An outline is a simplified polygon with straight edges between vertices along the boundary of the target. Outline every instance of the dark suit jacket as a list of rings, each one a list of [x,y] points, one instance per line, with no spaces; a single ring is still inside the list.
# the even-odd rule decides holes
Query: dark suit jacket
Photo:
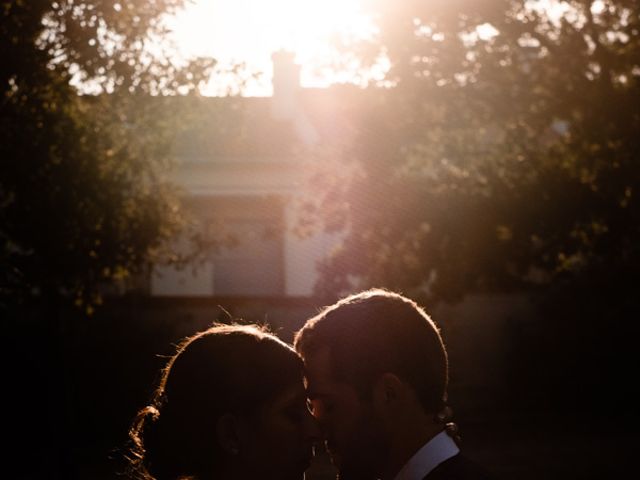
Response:
[[[457,454],[439,465],[426,476],[424,480],[491,480],[491,477],[483,469],[460,454]]]

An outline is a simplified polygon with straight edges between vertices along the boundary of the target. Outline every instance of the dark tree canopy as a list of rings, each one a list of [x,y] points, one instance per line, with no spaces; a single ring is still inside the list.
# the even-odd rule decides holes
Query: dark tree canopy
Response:
[[[206,78],[213,63],[212,59],[175,63],[156,42],[152,55],[147,45],[162,38],[165,32],[161,19],[185,4],[182,0],[104,2],[100,1],[1,1],[0,43],[3,57],[0,66],[0,158],[3,166],[0,181],[0,297],[7,298],[36,293],[65,294],[76,298],[79,304],[95,301],[98,284],[124,278],[144,268],[150,260],[162,258],[165,241],[179,231],[181,220],[176,194],[164,177],[178,116],[162,114],[166,94],[188,93]],[[84,84],[80,91],[70,84]],[[98,95],[79,95],[89,91]]]
[[[377,99],[358,123],[360,136],[351,148],[337,153],[316,179],[322,206],[317,212],[331,228],[347,227],[344,246],[322,265],[321,291],[332,294],[358,286],[382,285],[451,300],[471,291],[518,288],[545,284],[558,279],[621,275],[619,282],[630,282],[640,263],[639,151],[640,135],[640,3],[636,1],[566,1],[563,10],[550,15],[536,7],[540,2],[495,1],[369,2],[380,25],[379,42],[368,48],[386,52],[392,65],[387,77],[396,87],[378,90]],[[336,170],[354,172],[336,178]]]

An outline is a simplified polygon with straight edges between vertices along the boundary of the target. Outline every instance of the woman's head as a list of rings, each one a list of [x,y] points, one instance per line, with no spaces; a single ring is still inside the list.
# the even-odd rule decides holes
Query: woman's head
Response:
[[[134,463],[139,474],[159,480],[192,477],[204,480],[233,472],[236,477],[261,471],[263,478],[288,476],[293,479],[300,477],[309,459],[314,433],[313,421],[306,409],[302,375],[302,362],[292,349],[274,336],[255,326],[218,325],[184,340],[163,371],[160,383],[151,405],[142,410],[131,432],[134,448]]]

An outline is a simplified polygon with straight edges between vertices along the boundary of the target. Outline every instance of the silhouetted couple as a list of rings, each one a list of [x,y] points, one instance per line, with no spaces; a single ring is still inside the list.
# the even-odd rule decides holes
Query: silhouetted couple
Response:
[[[134,474],[139,478],[162,480],[197,479],[246,479],[301,480],[310,463],[314,442],[324,440],[342,479],[390,480],[485,479],[484,473],[462,456],[445,423],[448,368],[446,351],[437,327],[419,306],[403,296],[382,290],[370,290],[342,299],[308,321],[295,337],[294,349],[256,326],[215,326],[184,341],[165,369],[151,405],[141,411],[132,429]]]

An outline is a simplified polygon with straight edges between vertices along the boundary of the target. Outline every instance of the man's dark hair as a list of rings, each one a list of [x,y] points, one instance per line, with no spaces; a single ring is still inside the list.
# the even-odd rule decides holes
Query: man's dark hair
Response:
[[[294,347],[305,359],[328,347],[331,368],[336,380],[343,381],[355,387],[359,394],[365,398],[370,394],[372,385],[379,376],[385,373],[393,373],[412,387],[426,412],[437,414],[445,405],[448,378],[448,363],[446,351],[437,327],[424,310],[413,301],[399,294],[380,289],[373,289],[349,296],[326,308],[313,318],[296,334]]]

